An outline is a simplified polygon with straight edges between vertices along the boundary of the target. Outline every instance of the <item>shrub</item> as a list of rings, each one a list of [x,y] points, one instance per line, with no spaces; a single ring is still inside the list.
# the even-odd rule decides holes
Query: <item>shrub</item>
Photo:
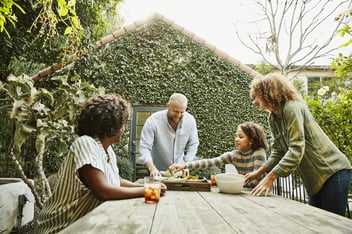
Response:
[[[329,137],[344,154],[349,158],[350,162],[352,162],[352,114],[351,110],[352,102],[352,90],[345,90],[332,99],[325,92],[320,92],[321,96],[320,96],[315,100],[311,99],[307,99],[307,102],[311,110],[313,115],[318,123],[325,132]]]

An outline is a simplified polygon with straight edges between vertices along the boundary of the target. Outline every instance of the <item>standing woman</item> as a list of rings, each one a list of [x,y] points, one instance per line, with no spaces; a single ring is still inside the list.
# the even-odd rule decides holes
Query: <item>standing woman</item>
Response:
[[[235,149],[229,152],[226,152],[219,156],[214,158],[208,159],[204,159],[193,161],[187,162],[183,164],[173,164],[168,168],[172,171],[179,171],[184,169],[205,168],[224,165],[225,164],[231,164],[235,166],[239,174],[245,175],[249,172],[252,172],[256,170],[265,162],[266,158],[266,150],[268,150],[268,146],[265,133],[261,126],[253,122],[245,122],[238,125],[235,135]],[[256,186],[261,178],[260,177],[245,185],[247,187],[252,188]]]
[[[299,93],[288,79],[281,74],[269,74],[264,77],[258,77],[252,80],[250,94],[254,104],[260,111],[269,111],[269,126],[273,136],[273,142],[271,150],[271,154],[265,164],[256,171],[250,173],[245,176],[247,183],[267,172],[269,172],[264,178],[251,192],[254,195],[260,195],[268,192],[271,188],[274,180],[279,177],[286,177],[296,170],[299,172],[309,195],[309,204],[322,209],[344,216],[346,208],[349,188],[351,180],[352,170],[351,164],[347,158],[334,144],[322,130],[312,116],[305,102]]]

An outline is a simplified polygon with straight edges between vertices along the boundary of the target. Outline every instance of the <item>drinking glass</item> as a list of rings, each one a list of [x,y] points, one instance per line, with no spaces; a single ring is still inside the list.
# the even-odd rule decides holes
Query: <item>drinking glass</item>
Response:
[[[151,177],[144,177],[144,191],[145,203],[151,203],[149,204],[157,203],[159,202],[161,190],[161,185],[160,181],[156,180],[155,180]]]

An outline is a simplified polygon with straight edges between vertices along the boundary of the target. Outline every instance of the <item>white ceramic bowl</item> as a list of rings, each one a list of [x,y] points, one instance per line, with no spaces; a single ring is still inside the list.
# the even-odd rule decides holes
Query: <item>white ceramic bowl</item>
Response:
[[[222,174],[218,174],[214,177],[216,178],[216,182],[220,192],[225,193],[231,193],[236,194],[241,193],[242,189],[243,189],[244,181],[245,180],[243,175],[234,173],[220,173]]]

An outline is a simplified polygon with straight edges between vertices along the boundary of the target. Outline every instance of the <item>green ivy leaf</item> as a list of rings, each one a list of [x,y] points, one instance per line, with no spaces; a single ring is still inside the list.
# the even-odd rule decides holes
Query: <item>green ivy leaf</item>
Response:
[[[20,151],[21,153],[21,147],[24,142],[29,138],[32,132],[36,131],[36,128],[30,125],[26,124],[18,124],[17,123],[14,137],[14,141],[15,147],[19,153]]]
[[[50,102],[48,103],[52,105],[54,102],[54,98],[51,92],[44,88],[40,88],[35,94],[34,100],[35,99],[39,99],[44,98],[48,101]]]
[[[68,35],[69,34],[73,31],[73,27],[69,27],[71,26],[67,27],[66,28],[64,34],[64,35]]]

